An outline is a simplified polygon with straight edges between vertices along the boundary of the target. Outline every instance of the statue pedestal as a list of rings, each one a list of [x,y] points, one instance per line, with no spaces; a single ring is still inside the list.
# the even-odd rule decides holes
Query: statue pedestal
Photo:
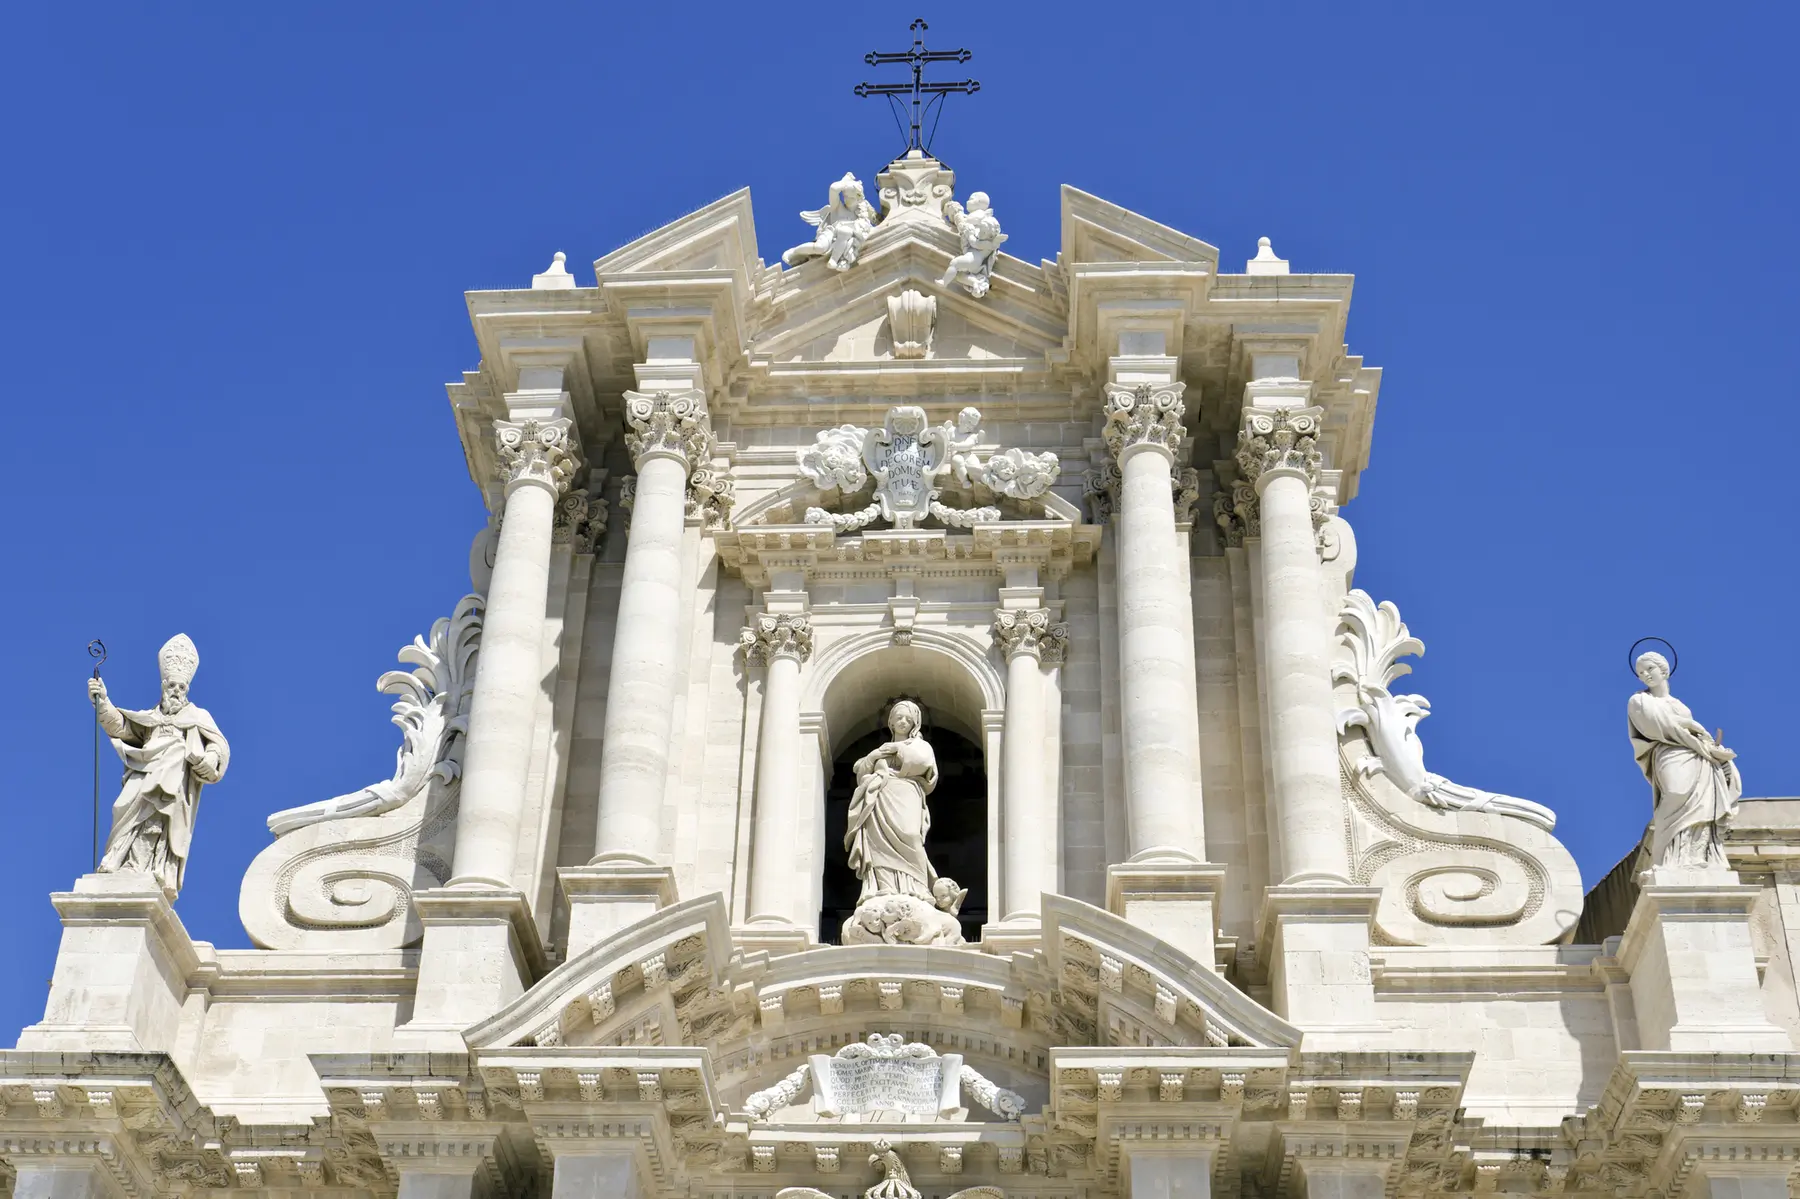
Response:
[[[1217,864],[1178,862],[1130,862],[1110,866],[1107,873],[1106,910],[1175,947],[1204,967],[1216,970],[1217,896],[1224,884],[1226,868]]]
[[[571,958],[629,926],[647,918],[676,902],[677,894],[672,868],[633,861],[610,861],[557,870],[562,895],[568,906],[568,942],[564,960]]]
[[[1370,963],[1371,927],[1382,889],[1338,885],[1294,884],[1267,888],[1257,954],[1267,963],[1273,1009],[1303,1031],[1302,1049],[1323,1051],[1379,1049],[1387,1042],[1391,1032],[1376,1014]]]
[[[1766,1052],[1793,1049],[1788,1033],[1770,1022],[1764,1008],[1751,939],[1749,914],[1761,888],[1739,883],[1736,872],[1687,870],[1658,867],[1648,871],[1616,956],[1628,975],[1643,1050]]]
[[[150,875],[141,872],[91,873],[77,880],[74,890],[50,896],[64,927],[43,1021],[20,1032],[19,1050],[170,1052],[174,1050],[188,981],[211,957],[211,945],[192,941],[160,886]]]

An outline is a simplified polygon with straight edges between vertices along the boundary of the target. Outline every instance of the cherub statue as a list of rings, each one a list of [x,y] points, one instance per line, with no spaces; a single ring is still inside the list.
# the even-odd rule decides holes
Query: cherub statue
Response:
[[[982,416],[979,410],[971,406],[960,409],[953,429],[946,423],[945,430],[949,452],[948,467],[958,486],[968,488],[972,486],[972,475],[978,475],[983,465],[975,449],[980,436]]]
[[[939,286],[947,287],[961,275],[964,288],[974,297],[984,297],[989,290],[991,274],[1000,246],[1007,238],[991,208],[988,194],[977,191],[969,197],[967,209],[955,201],[945,202],[944,212],[949,225],[960,237],[963,253],[952,258]]]
[[[866,201],[863,184],[847,171],[844,176],[829,187],[828,205],[818,210],[804,211],[799,215],[808,223],[819,228],[814,241],[788,249],[782,256],[783,263],[790,267],[816,257],[825,257],[830,268],[836,271],[847,271],[855,262],[863,244],[873,232],[876,215],[874,208]]]
[[[229,765],[229,746],[209,713],[188,701],[188,688],[200,662],[196,646],[185,634],[176,634],[158,652],[162,699],[155,708],[139,711],[117,709],[97,673],[87,686],[99,722],[124,765],[123,786],[113,806],[113,825],[98,870],[103,873],[130,871],[148,874],[172,901],[182,885],[202,786],[219,781]]]

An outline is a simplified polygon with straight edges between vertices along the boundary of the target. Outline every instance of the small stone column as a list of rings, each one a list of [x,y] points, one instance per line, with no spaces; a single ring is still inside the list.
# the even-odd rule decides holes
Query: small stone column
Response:
[[[796,874],[801,830],[800,756],[802,749],[800,722],[801,667],[813,651],[813,634],[807,614],[765,612],[739,634],[747,665],[765,667],[756,757],[753,835],[748,907],[749,921],[763,934],[773,933],[795,950],[812,941],[800,912],[811,892]]]
[[[994,640],[1007,664],[1007,684],[1002,743],[1001,792],[1002,913],[1004,924],[1035,925],[1041,921],[1041,894],[1057,892],[1056,798],[1045,792],[1043,763],[1046,729],[1042,665],[1059,665],[1065,654],[1068,636],[1066,626],[1052,620],[1048,608],[998,608],[992,630]]]
[[[452,886],[514,887],[513,873],[543,674],[542,646],[556,508],[578,466],[567,392],[534,390],[511,393],[505,398],[513,419],[494,422],[495,447],[504,488],[504,513],[489,586],[476,675],[472,695],[454,853]]]
[[[1316,444],[1323,409],[1297,406],[1310,394],[1310,383],[1283,379],[1270,386],[1252,382],[1237,453],[1238,468],[1256,490],[1260,515],[1263,622],[1263,661],[1270,716],[1270,741],[1275,813],[1284,860],[1283,881],[1290,884],[1350,882],[1330,680],[1330,626],[1324,614],[1312,496],[1322,458]]]
[[[1191,709],[1178,698],[1196,685],[1182,644],[1189,622],[1182,612],[1189,593],[1180,572],[1186,563],[1178,554],[1172,489],[1174,456],[1183,439],[1183,383],[1107,384],[1105,439],[1119,466],[1120,478],[1116,520],[1118,540],[1117,575],[1121,720],[1131,861],[1199,862],[1193,842],[1196,763],[1189,759],[1190,736],[1181,715]]]

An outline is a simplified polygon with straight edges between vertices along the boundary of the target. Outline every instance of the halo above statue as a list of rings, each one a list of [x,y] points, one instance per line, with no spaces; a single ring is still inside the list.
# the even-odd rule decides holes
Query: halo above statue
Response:
[[[1660,637],[1643,637],[1634,642],[1628,651],[1627,660],[1629,670],[1636,678],[1636,664],[1639,647],[1647,643],[1655,643],[1663,645],[1668,653],[1670,675],[1672,676],[1678,666],[1678,655],[1673,644]]]

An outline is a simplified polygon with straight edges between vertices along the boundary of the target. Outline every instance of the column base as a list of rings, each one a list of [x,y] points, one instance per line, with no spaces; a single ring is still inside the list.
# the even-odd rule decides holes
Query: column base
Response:
[[[987,923],[982,927],[980,941],[982,951],[1004,957],[1019,952],[1033,952],[1042,948],[1043,942],[1042,920],[1038,913],[1019,913],[999,921]]]
[[[1106,910],[1169,943],[1208,969],[1216,969],[1215,937],[1218,931],[1218,894],[1224,883],[1227,869],[1221,865],[1167,861],[1132,861],[1107,868]]]
[[[188,980],[203,963],[202,951],[210,957],[211,945],[193,942],[160,886],[147,873],[124,871],[87,874],[76,881],[74,890],[50,896],[64,926],[43,1021],[22,1030],[17,1044],[20,1050],[171,1052],[175,1047]]]
[[[764,952],[774,957],[805,951],[818,945],[817,937],[808,929],[782,921],[769,919],[732,926],[733,944],[745,952]]]
[[[1384,1048],[1391,1034],[1376,1014],[1369,953],[1373,918],[1382,893],[1380,888],[1285,884],[1266,889],[1257,954],[1266,962],[1273,1010],[1303,1031],[1302,1049],[1312,1052]]]
[[[1750,912],[1762,888],[1739,883],[1736,872],[1657,869],[1649,871],[1621,941],[1617,959],[1628,974],[1642,1048],[1655,1050],[1769,1052],[1793,1049],[1788,1033],[1770,1022],[1764,1010],[1750,930]]]
[[[432,1035],[454,1033],[459,1045],[461,1031],[495,1014],[523,992],[545,972],[547,964],[539,936],[524,895],[511,889],[480,886],[454,886],[414,892],[413,905],[424,929],[413,1019],[395,1031],[399,1037],[423,1037],[432,1049],[449,1038]]]
[[[591,863],[585,866],[557,870],[563,901],[568,904],[568,942],[565,961],[676,902],[677,892],[672,868],[635,861],[620,860]]]

